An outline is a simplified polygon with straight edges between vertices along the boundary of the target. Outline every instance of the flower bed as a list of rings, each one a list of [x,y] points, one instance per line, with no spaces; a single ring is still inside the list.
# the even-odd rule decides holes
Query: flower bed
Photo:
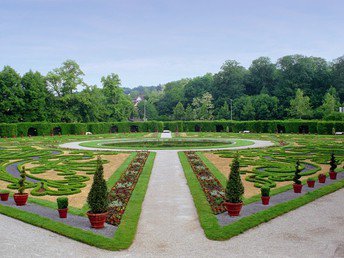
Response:
[[[149,152],[139,152],[135,158],[132,161],[126,170],[122,175],[115,185],[110,191],[109,196],[109,213],[107,219],[107,223],[118,226],[120,224],[122,216],[124,213],[133,191],[149,155]]]
[[[225,207],[222,204],[225,198],[225,191],[218,179],[214,177],[214,176],[209,169],[195,152],[185,152],[187,158],[198,180],[214,214],[218,214],[226,211]]]

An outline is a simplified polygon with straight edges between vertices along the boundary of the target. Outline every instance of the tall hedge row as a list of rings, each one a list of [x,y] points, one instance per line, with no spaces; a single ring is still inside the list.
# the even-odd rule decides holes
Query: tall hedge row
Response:
[[[5,137],[47,135],[55,135],[60,134],[64,135],[71,134],[84,134],[87,132],[92,132],[92,134],[96,134],[132,132],[152,132],[166,130],[185,132],[238,132],[246,130],[255,133],[273,133],[277,132],[284,133],[307,133],[330,134],[336,131],[344,132],[344,122],[342,121],[286,120],[268,121],[173,121],[161,122],[157,121],[137,122],[110,122],[88,123],[41,123],[37,122],[33,123],[0,123],[0,137]]]

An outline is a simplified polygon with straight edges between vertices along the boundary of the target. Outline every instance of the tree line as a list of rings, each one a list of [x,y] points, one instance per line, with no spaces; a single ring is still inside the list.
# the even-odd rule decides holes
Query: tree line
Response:
[[[279,58],[275,64],[268,57],[261,57],[253,61],[248,69],[242,66],[235,60],[229,60],[224,63],[218,73],[213,74],[209,73],[199,77],[182,79],[156,86],[129,88],[122,88],[119,76],[113,73],[101,78],[101,89],[95,85],[88,85],[83,81],[84,73],[75,61],[67,60],[60,66],[44,76],[40,73],[31,71],[21,76],[12,67],[6,66],[0,72],[0,122],[33,122],[37,121],[64,122],[126,121],[130,119],[143,119],[145,113],[147,120],[211,120],[215,119],[254,120],[266,120],[291,118],[337,120],[343,120],[343,114],[338,112],[339,107],[343,106],[344,96],[344,55],[330,62],[320,57],[310,57],[299,55],[290,55]],[[140,96],[145,100],[134,106],[132,99]]]

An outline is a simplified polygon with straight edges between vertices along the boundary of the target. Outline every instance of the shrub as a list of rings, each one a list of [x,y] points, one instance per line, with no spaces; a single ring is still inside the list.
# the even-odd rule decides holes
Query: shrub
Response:
[[[97,163],[97,167],[94,176],[92,186],[87,199],[90,209],[91,213],[97,214],[98,213],[103,213],[107,211],[108,205],[108,194],[106,182],[103,175],[103,167],[101,158],[98,155]]]
[[[293,178],[294,183],[297,184],[301,184],[300,178],[301,178],[300,172],[301,174],[300,164],[299,159],[296,163],[295,170],[295,174]]]
[[[330,171],[335,171],[335,170],[337,167],[337,162],[335,158],[334,154],[332,151],[330,162]]]
[[[238,155],[236,155],[233,161],[231,166],[231,170],[227,184],[225,192],[227,201],[233,203],[238,203],[242,202],[242,197],[244,193],[244,188],[241,179],[239,170],[240,168],[239,160]]]
[[[66,197],[58,197],[57,199],[57,203],[58,209],[64,209],[68,208],[68,198]]]
[[[7,190],[0,190],[0,194],[7,194],[11,192]]]
[[[261,189],[261,194],[262,196],[266,196],[266,197],[270,196],[270,187],[266,186],[263,186]]]
[[[315,181],[317,180],[313,177],[309,178],[308,177],[307,181]]]
[[[23,194],[25,190],[25,188],[26,174],[25,167],[23,166],[21,171],[20,176],[21,177],[18,182],[19,186],[18,190],[19,194]]]

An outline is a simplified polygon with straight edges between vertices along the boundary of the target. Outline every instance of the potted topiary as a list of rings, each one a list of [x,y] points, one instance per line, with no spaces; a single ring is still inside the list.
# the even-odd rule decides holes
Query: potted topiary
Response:
[[[335,180],[337,177],[337,172],[335,172],[335,170],[337,167],[337,162],[335,158],[334,154],[332,151],[330,162],[330,169],[329,176],[330,174],[330,179]]]
[[[21,206],[25,205],[28,199],[28,193],[24,193],[25,189],[25,185],[26,177],[25,167],[23,166],[21,171],[20,176],[21,177],[18,182],[19,185],[18,192],[19,193],[15,193],[13,197],[14,197],[14,200],[17,206]]]
[[[240,168],[238,155],[236,155],[231,166],[231,170],[227,184],[225,192],[226,201],[224,202],[224,206],[225,206],[230,216],[239,216],[243,203],[242,202],[242,197],[244,193],[244,188],[241,179],[239,171],[239,167]]]
[[[91,210],[87,212],[87,214],[91,224],[91,227],[98,229],[103,228],[108,214],[108,192],[106,182],[103,176],[103,167],[101,158],[98,155],[97,163],[97,167],[93,179],[93,183],[90,191],[87,198],[88,204]]]
[[[6,190],[2,190],[1,189],[0,194],[1,201],[7,201],[8,200],[10,191]]]
[[[314,188],[315,183],[315,179],[313,178],[308,178],[307,180],[307,184],[309,188]]]
[[[60,218],[67,218],[68,206],[68,198],[66,197],[58,197],[57,199],[57,203],[59,215]]]
[[[261,187],[261,196],[262,204],[265,205],[269,205],[270,195],[270,187],[266,186],[262,186],[264,187]]]
[[[325,183],[326,179],[326,175],[321,173],[321,174],[318,175],[318,179],[319,183]]]
[[[295,174],[293,179],[294,183],[293,185],[294,193],[301,193],[302,189],[302,184],[300,180],[301,176],[300,174],[301,172],[299,159],[296,163],[295,170]]]

